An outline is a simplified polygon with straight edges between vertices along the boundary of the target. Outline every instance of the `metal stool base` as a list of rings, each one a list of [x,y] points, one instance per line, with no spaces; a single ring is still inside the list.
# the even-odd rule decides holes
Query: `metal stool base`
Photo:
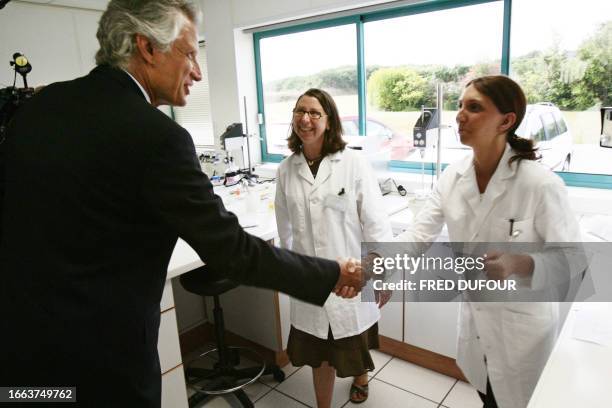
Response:
[[[245,347],[227,347],[227,349],[236,351],[245,350],[256,356],[260,363],[258,366],[242,369],[233,368],[232,362],[229,362],[227,366],[223,367],[216,364],[214,368],[210,369],[193,368],[189,367],[186,368],[187,386],[197,393],[209,395],[219,395],[231,393],[235,393],[243,388],[256,381],[264,372],[266,368],[265,362],[261,355],[253,350]],[[209,354],[219,350],[214,348],[202,354],[195,360],[206,358]],[[248,379],[248,381],[233,387],[228,387],[225,384],[237,382],[242,379]],[[197,384],[206,380],[211,380],[209,384],[202,386],[198,386]],[[189,382],[189,377],[195,378]]]

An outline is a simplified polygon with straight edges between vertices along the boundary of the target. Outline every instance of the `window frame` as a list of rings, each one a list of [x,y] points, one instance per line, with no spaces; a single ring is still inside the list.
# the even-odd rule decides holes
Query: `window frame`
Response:
[[[364,23],[411,15],[426,13],[488,3],[503,2],[503,18],[501,58],[501,74],[509,75],[510,63],[510,43],[512,0],[429,0],[421,3],[406,5],[395,8],[368,12],[313,22],[298,24],[281,28],[264,29],[253,33],[258,110],[259,117],[263,119],[259,125],[261,145],[262,162],[279,162],[285,157],[281,154],[272,154],[268,152],[265,128],[265,113],[261,65],[260,42],[266,38],[350,24],[356,24],[358,100],[359,133],[363,134],[366,127],[366,95],[364,45]],[[568,186],[608,189],[612,189],[612,175],[583,173],[561,172],[556,172]],[[422,164],[418,162],[413,162],[390,160],[388,164],[390,171],[422,172]],[[436,171],[436,163],[425,163],[425,171],[433,175]],[[442,164],[440,169],[444,169],[446,165]]]

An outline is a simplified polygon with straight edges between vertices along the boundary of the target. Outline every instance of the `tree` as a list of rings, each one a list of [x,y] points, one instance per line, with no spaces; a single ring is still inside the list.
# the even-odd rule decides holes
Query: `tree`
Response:
[[[412,69],[404,67],[398,68],[382,68],[373,72],[370,76],[367,85],[369,99],[373,105],[383,110],[392,111],[402,111],[419,109],[423,105],[431,104],[431,95],[429,95],[427,81],[419,73]]]
[[[583,85],[581,91],[582,95],[590,95],[598,100],[604,106],[612,106],[612,21],[608,21],[600,26],[593,36],[582,43],[578,51],[579,58],[587,64],[581,81]]]

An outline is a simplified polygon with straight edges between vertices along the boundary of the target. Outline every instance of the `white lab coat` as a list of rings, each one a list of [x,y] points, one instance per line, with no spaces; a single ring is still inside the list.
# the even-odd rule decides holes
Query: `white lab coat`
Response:
[[[343,151],[323,157],[315,180],[302,153],[294,154],[284,159],[278,168],[275,206],[277,225],[281,246],[304,254],[331,259],[351,257],[361,259],[361,242],[379,242],[392,240],[390,223],[382,205],[382,195],[369,164],[360,154],[348,148]],[[375,302],[363,302],[360,295],[350,299],[344,299],[332,293],[322,308],[291,298],[291,323],[298,329],[323,339],[327,339],[329,326],[334,338],[338,339],[360,334],[379,320],[380,313]],[[373,300],[373,288],[367,285],[361,294]]]
[[[580,242],[579,227],[570,207],[565,186],[560,178],[537,162],[525,160],[508,165],[508,161],[514,154],[508,144],[499,164],[481,198],[478,190],[472,155],[448,167],[442,175],[430,198],[415,219],[415,224],[396,240],[408,242],[433,242],[446,222],[450,242],[509,242],[509,219],[514,219],[514,230],[521,233],[512,241],[527,242]],[[525,408],[556,340],[558,317],[558,304],[550,302],[535,303],[519,302],[499,303],[463,302],[460,309],[457,363],[471,384],[485,394],[488,374],[499,408]],[[538,289],[555,280],[554,271],[544,265],[537,255],[530,288]]]

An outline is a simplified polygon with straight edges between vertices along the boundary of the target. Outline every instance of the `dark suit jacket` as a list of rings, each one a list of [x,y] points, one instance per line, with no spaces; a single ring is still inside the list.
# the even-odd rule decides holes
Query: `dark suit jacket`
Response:
[[[0,328],[0,385],[77,385],[77,396],[82,406],[155,407],[160,405],[160,370],[156,347],[159,323],[159,304],[170,258],[178,236],[192,246],[208,266],[241,283],[276,289],[312,303],[323,304],[338,278],[339,268],[335,262],[303,256],[273,247],[243,231],[234,215],[226,211],[199,165],[189,133],[147,102],[136,84],[122,71],[101,65],[83,78],[47,86],[17,113],[9,130],[7,150],[6,181],[0,250],[1,319]]]

